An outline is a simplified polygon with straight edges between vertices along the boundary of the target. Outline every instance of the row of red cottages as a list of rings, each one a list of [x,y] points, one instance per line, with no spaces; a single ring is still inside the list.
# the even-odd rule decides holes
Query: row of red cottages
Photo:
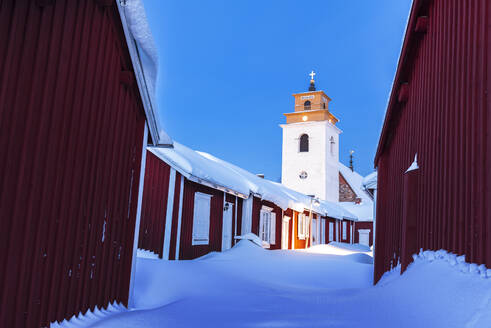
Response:
[[[258,195],[249,197],[232,190],[189,175],[180,168],[166,161],[150,150],[147,154],[142,208],[138,247],[155,253],[161,258],[173,260],[193,259],[213,251],[221,251],[231,248],[237,241],[235,237],[251,232],[270,244],[269,249],[301,249],[310,246],[309,234],[312,228],[312,240],[313,245],[336,241],[348,243],[358,243],[360,231],[369,233],[369,244],[373,243],[372,222],[358,222],[344,218],[340,219],[324,216],[312,211],[312,227],[309,225],[310,211],[306,209],[303,213],[290,209],[284,210],[273,202],[261,199]]]

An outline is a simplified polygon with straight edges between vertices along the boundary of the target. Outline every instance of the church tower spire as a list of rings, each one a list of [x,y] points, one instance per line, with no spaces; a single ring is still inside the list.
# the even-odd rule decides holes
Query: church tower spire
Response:
[[[308,90],[311,91],[316,91],[314,76],[317,74],[312,70],[310,74],[309,74],[311,78],[310,81],[310,85]]]
[[[285,113],[287,123],[281,125],[283,131],[282,166],[282,184],[290,188],[309,195],[313,195],[321,199],[335,202],[339,201],[339,136],[341,132],[336,126],[338,119],[330,112],[329,105],[330,99],[323,90],[316,90],[315,81],[315,72],[311,70],[309,91],[293,94],[295,100],[293,112]]]

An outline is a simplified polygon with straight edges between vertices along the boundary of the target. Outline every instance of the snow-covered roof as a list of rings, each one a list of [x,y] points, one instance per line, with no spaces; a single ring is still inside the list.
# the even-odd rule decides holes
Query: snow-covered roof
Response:
[[[377,189],[377,180],[378,176],[377,171],[375,171],[363,178],[362,184],[365,189]]]
[[[357,197],[361,198],[362,202],[373,203],[368,193],[364,190],[363,185],[363,177],[355,171],[353,171],[340,162],[339,163],[339,170],[342,175],[355,193]]]
[[[353,213],[356,217],[356,221],[373,221],[373,202],[364,202],[357,204],[354,202],[341,202],[338,204],[344,208],[344,209],[350,213]]]
[[[239,194],[244,198],[249,197],[250,188],[250,184],[240,175],[234,171],[207,158],[187,147],[174,141],[174,147],[148,147],[147,149],[179,172],[190,180],[200,183],[235,194]]]
[[[264,200],[272,202],[284,210],[289,208],[301,213],[305,210],[309,210],[311,205],[313,211],[322,215],[340,219],[344,218],[354,220],[358,218],[338,204],[326,201],[320,201],[319,205],[311,204],[312,200],[310,196],[304,194],[293,190],[279,183],[262,178],[235,165],[222,160],[204,152],[198,152],[199,154],[224,166],[235,171],[248,181],[251,193],[254,194]]]
[[[357,216],[336,203],[322,201],[317,205],[312,201],[311,197],[288,188],[279,183],[264,179],[237,166],[204,152],[195,151],[175,141],[173,147],[148,147],[147,149],[189,179],[230,193],[234,193],[246,199],[251,194],[264,200],[272,202],[284,210],[289,208],[299,212],[310,209],[311,205],[313,211],[322,215],[340,219],[347,218],[345,219],[357,220]]]
[[[141,0],[126,0],[123,5],[117,0],[118,8],[122,23],[137,82],[140,91],[150,133],[154,144],[167,145],[172,145],[172,140],[162,128],[158,113],[156,101],[156,85],[158,66],[158,55],[157,50],[146,16],[144,7]]]

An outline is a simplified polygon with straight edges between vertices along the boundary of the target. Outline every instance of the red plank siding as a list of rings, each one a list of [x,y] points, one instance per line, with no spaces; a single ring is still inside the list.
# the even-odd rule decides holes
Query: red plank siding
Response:
[[[184,260],[187,259],[193,259],[204,255],[212,251],[221,251],[222,239],[223,202],[224,192],[204,186],[190,181],[186,179],[184,183],[184,189],[182,215],[181,234],[180,249],[179,258]],[[211,201],[210,224],[209,245],[192,245],[192,236],[194,208],[194,199],[196,191],[212,195]]]
[[[270,244],[270,249],[281,249],[282,217],[282,209],[273,203],[268,201],[262,200],[254,196],[252,215],[252,232],[259,236],[259,232],[260,212],[263,205],[268,207],[273,208],[273,212],[276,214],[275,231],[275,244]]]
[[[363,222],[355,222],[355,230],[354,243],[359,243],[359,235],[358,231],[361,229],[370,229],[369,238],[369,244],[370,246],[373,245],[373,222],[365,222],[361,221]]]
[[[180,204],[181,182],[182,176],[180,173],[176,173],[176,177],[174,197],[172,221],[171,232],[170,248],[169,259],[174,261],[176,258],[177,236],[178,232],[179,204]]]
[[[151,251],[157,254],[162,258],[167,206],[168,199],[170,174],[171,168],[164,162],[148,150],[146,160],[144,188],[142,203],[142,209],[140,225],[139,241],[138,246],[139,248]]]
[[[466,254],[466,261],[491,265],[491,214],[489,209],[490,189],[491,145],[488,132],[491,128],[489,91],[491,87],[489,62],[491,57],[491,4],[488,0],[464,1],[427,1],[415,0],[413,7],[375,161],[379,174],[377,209],[377,225],[375,265],[375,283],[379,280],[383,273],[400,263],[403,244],[403,219],[404,199],[410,199],[414,204],[414,214],[416,227],[414,248],[438,250],[442,248],[458,254]],[[414,173],[421,182],[417,191],[405,191],[416,194],[404,195],[404,173],[413,160],[416,152],[420,169]],[[414,33],[417,17],[428,16],[427,33]],[[408,100],[403,103],[397,101],[398,89],[402,83],[408,83]]]
[[[0,1],[0,129],[0,215],[2,221],[0,235],[0,327],[40,327],[96,306],[104,306],[113,301],[127,303],[141,159],[145,119],[137,87],[120,84],[121,71],[132,71],[131,63],[122,34],[122,28],[116,6],[100,7],[93,1],[60,0],[41,8],[35,1],[21,0]]]

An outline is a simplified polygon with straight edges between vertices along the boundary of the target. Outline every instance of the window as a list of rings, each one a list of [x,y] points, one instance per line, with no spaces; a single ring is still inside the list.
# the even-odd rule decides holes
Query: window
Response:
[[[309,136],[306,134],[302,134],[300,138],[299,149],[300,152],[308,152],[309,150]]]
[[[305,239],[307,235],[306,230],[307,232],[307,218],[305,214],[299,214],[298,217],[298,238],[303,240],[304,239]]]
[[[335,156],[334,155],[334,148],[335,142],[333,136],[331,136],[330,139],[330,151],[331,155]]]
[[[345,240],[347,239],[347,222],[344,221],[342,224],[342,239]]]
[[[193,224],[192,237],[192,245],[209,245],[210,216],[211,199],[212,195],[196,192],[194,200]]]
[[[260,211],[260,215],[259,234],[261,239],[266,242],[273,245],[275,244],[276,219],[276,214],[271,207],[263,206]]]
[[[304,102],[304,110],[311,110],[311,102],[308,100]]]
[[[322,105],[324,110],[326,108],[326,104],[324,103]]]

